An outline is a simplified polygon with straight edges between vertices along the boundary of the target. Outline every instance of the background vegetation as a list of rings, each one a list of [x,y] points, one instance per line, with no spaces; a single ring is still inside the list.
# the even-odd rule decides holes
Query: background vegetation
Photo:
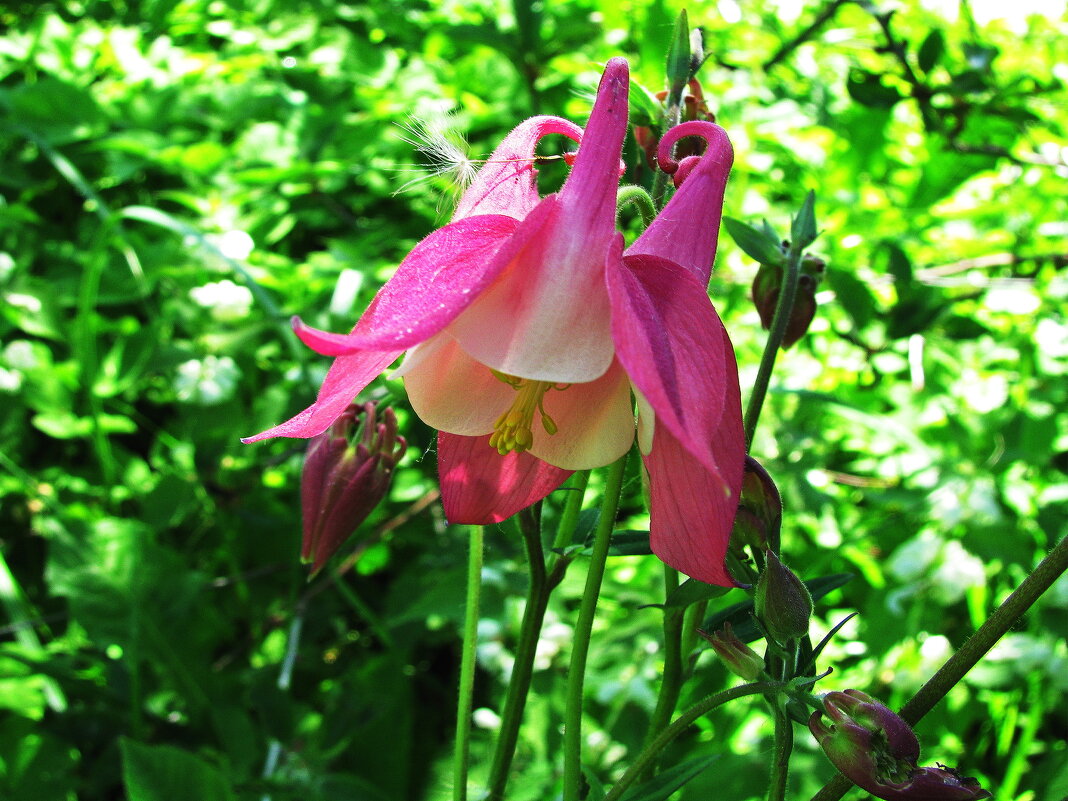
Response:
[[[286,325],[291,313],[325,329],[346,330],[405,253],[450,213],[448,179],[429,179],[396,194],[420,159],[403,129],[411,117],[449,121],[479,155],[533,112],[585,119],[601,62],[620,53],[651,92],[663,88],[663,60],[679,1],[289,0],[3,3],[0,15],[0,797],[14,801],[133,799],[446,799],[466,544],[464,531],[445,526],[436,498],[433,435],[405,408],[401,384],[379,379],[368,395],[393,397],[410,447],[391,492],[333,573],[310,584],[298,561],[301,442],[237,443],[308,405],[328,362],[301,348]],[[722,1],[688,6],[712,56],[701,74],[707,101],[737,149],[725,215],[782,229],[809,189],[816,190],[827,274],[812,332],[783,356],[753,451],[778,481],[786,506],[783,555],[806,578],[847,572],[855,578],[816,603],[823,629],[859,610],[826,654],[835,671],[820,689],[862,688],[895,707],[908,697],[1063,535],[1068,511],[1068,191],[1068,24],[1062,8],[907,0],[893,13],[858,2]],[[1000,801],[1061,801],[1067,796],[1068,584],[1063,580],[918,729],[927,755],[979,777]],[[590,774],[608,782],[639,746],[659,677],[662,569],[653,557],[611,558],[587,681]],[[514,800],[552,798],[558,787],[563,674],[582,570],[573,569],[552,601],[511,789]],[[526,586],[520,541],[509,524],[489,532],[472,775],[483,775]],[[677,797],[745,801],[763,796],[771,728],[763,706],[740,701],[700,721],[664,763],[698,754],[720,756]],[[745,393],[765,341],[747,291],[757,266],[724,237],[711,291],[737,347]],[[793,797],[809,797],[834,771],[800,731]],[[683,699],[729,686],[733,678],[705,652]],[[624,529],[645,523],[636,473],[628,485]],[[278,682],[292,624],[302,625],[293,675]],[[274,742],[278,770],[262,778]],[[563,173],[544,170],[546,192]]]

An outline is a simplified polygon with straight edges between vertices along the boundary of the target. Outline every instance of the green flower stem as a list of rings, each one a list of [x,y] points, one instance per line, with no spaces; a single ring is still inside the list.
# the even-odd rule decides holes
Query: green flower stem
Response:
[[[515,654],[514,664],[501,717],[501,724],[490,772],[487,798],[491,801],[503,799],[516,746],[526,700],[532,678],[533,664],[550,593],[552,588],[547,580],[544,553],[541,539],[539,507],[531,507],[519,513],[518,520],[525,547],[530,573],[528,593]]]
[[[803,250],[799,242],[792,242],[784,265],[783,278],[769,334],[746,410],[744,424],[747,447],[751,446],[755,430],[765,399],[777,355],[784,338],[794,305],[800,276],[800,268]]]
[[[681,652],[684,660],[684,679],[692,675],[696,660],[695,650],[698,636],[697,632],[704,621],[708,605],[708,601],[701,601],[687,607],[683,624]]]
[[[670,88],[663,121],[663,128],[660,132],[661,136],[680,122],[681,114],[682,95],[686,86],[685,82],[679,86]],[[656,209],[662,209],[666,204],[666,198],[668,175],[661,169],[657,169],[654,178],[652,192],[652,198]]]
[[[554,550],[560,551],[571,544],[581,510],[589,477],[589,471],[585,470],[574,474],[570,480],[567,490],[568,494],[566,504],[559,523],[553,545]],[[554,553],[551,558],[551,569],[562,559],[558,553]]]
[[[663,609],[664,655],[664,663],[663,674],[658,694],[657,704],[651,717],[643,747],[649,745],[661,731],[668,726],[677,706],[683,682],[682,634],[685,609],[675,607]],[[679,586],[679,572],[665,565],[665,599]],[[643,779],[651,778],[651,774],[643,777]]]
[[[781,682],[762,682],[742,685],[706,697],[688,709],[658,735],[654,741],[644,748],[637,758],[618,781],[605,796],[603,801],[617,801],[646,770],[666,747],[695,721],[714,709],[732,700],[750,695],[778,693],[786,685]]]
[[[276,687],[282,692],[286,692],[290,687],[304,622],[308,606],[308,599],[303,597],[297,601],[286,639],[286,647]],[[275,772],[282,752],[282,745],[279,740],[272,738],[270,742],[264,767],[261,776],[265,779],[270,779]],[[266,793],[261,796],[261,801],[271,801],[271,793]]]
[[[617,214],[629,205],[636,205],[642,220],[642,230],[646,229],[652,222],[656,215],[656,208],[649,193],[639,186],[631,185],[619,188],[617,196]]]
[[[564,801],[579,801],[581,780],[581,725],[583,705],[583,683],[593,623],[622,487],[627,458],[626,454],[609,467],[599,520],[580,608],[574,631],[565,707],[563,797]]]
[[[1064,537],[1021,584],[965,643],[900,710],[899,715],[912,726],[918,723],[1017,622],[1041,596],[1068,568],[1068,537]],[[843,776],[838,775],[828,783],[813,797],[812,801],[838,801],[853,784]]]
[[[768,801],[785,801],[790,758],[793,746],[793,725],[783,709],[776,704],[775,715],[775,735],[774,758],[771,771],[771,778],[768,795]]]
[[[481,583],[484,543],[484,528],[470,525],[469,551],[463,639],[457,706],[457,714],[453,761],[453,801],[466,801],[467,795],[471,723],[476,662]]]

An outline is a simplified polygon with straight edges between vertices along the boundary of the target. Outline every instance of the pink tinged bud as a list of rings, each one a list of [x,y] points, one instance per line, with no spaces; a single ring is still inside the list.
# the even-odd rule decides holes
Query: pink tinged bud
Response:
[[[908,724],[884,705],[859,691],[830,692],[823,698],[824,712],[814,712],[809,722],[810,729],[832,763],[855,784],[880,799],[920,801],[967,801],[991,797],[974,779],[963,777],[946,767],[920,768],[915,764],[919,756],[919,743]]]
[[[755,459],[747,455],[742,487],[740,504],[732,536],[732,544],[747,545],[754,549],[764,550],[770,546],[778,548],[782,511],[782,502],[775,483],[765,469]]]
[[[812,598],[806,586],[794,573],[781,562],[773,551],[767,549],[765,566],[761,573],[756,586],[754,600],[756,614],[769,633],[777,642],[784,643],[808,634],[809,620],[813,610]]]
[[[803,337],[814,318],[817,306],[815,296],[827,265],[822,259],[807,253],[802,257],[798,287],[795,296],[794,304],[782,343],[782,348],[787,349]],[[761,320],[762,328],[770,330],[777,304],[783,275],[782,264],[761,264],[752,284],[752,298]],[[784,243],[782,248],[784,255],[788,249],[788,243]]]
[[[350,405],[328,430],[310,440],[302,475],[303,538],[301,559],[312,564],[312,574],[316,574],[388,492],[394,468],[406,448],[405,438],[398,436],[396,419],[390,407],[378,415],[374,402]]]
[[[734,633],[731,624],[727,621],[722,629],[710,635],[703,631],[697,632],[710,643],[713,649],[731,672],[747,681],[754,681],[763,674],[765,665],[764,658],[739,639]]]

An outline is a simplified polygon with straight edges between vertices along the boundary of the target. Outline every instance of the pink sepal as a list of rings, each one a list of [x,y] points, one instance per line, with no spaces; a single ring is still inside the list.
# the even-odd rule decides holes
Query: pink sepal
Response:
[[[612,333],[618,356],[632,382],[656,412],[656,429],[666,426],[690,453],[712,473],[720,470],[713,447],[724,419],[733,414],[740,416],[738,402],[732,409],[724,401],[731,372],[737,382],[733,353],[720,321],[704,289],[693,275],[672,262],[653,257],[627,255],[606,273],[613,314]],[[739,441],[736,454],[729,455],[741,470],[745,445]]]
[[[696,166],[690,169],[679,189],[652,223],[627,251],[629,255],[648,254],[668,259],[682,265],[700,280],[702,286],[707,285],[715,257],[726,181],[733,162],[733,151],[725,130],[714,123],[690,120],[668,130],[659,144],[658,160],[662,169],[671,175],[679,166],[671,157],[671,147],[684,136],[700,136],[706,139],[707,149]]]
[[[541,137],[552,134],[562,134],[579,143],[582,138],[582,129],[573,123],[558,117],[537,116],[520,123],[501,143],[481,168],[459,202],[453,216],[453,222],[474,215],[505,215],[518,219],[524,218],[540,200],[536,183],[537,171],[534,166],[536,149]]]
[[[664,563],[697,580],[719,586],[738,586],[726,569],[725,558],[739,498],[742,471],[740,462],[736,471],[711,472],[688,452],[665,426],[656,426],[651,452],[643,457],[649,476],[651,549]]]
[[[332,365],[320,389],[315,403],[286,422],[251,437],[243,438],[241,442],[250,443],[273,437],[310,438],[322,433],[340,416],[355,397],[362,390],[400,355],[401,350],[391,351],[367,351],[338,357]]]
[[[502,457],[489,444],[489,436],[468,437],[438,432],[438,463],[443,505],[447,519],[452,523],[489,524],[500,522],[548,495],[568,478],[572,472],[548,464],[526,453],[510,453]]]

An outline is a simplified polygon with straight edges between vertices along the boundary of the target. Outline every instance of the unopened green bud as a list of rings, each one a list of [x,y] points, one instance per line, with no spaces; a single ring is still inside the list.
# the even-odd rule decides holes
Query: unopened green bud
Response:
[[[765,665],[764,658],[739,639],[734,632],[729,622],[725,622],[722,629],[711,634],[698,629],[698,633],[710,643],[713,649],[731,672],[747,681],[753,681],[762,675]]]
[[[806,586],[794,573],[781,562],[773,551],[767,549],[765,566],[757,582],[754,601],[756,614],[772,637],[781,644],[808,634],[809,622],[813,608],[812,598]]]

